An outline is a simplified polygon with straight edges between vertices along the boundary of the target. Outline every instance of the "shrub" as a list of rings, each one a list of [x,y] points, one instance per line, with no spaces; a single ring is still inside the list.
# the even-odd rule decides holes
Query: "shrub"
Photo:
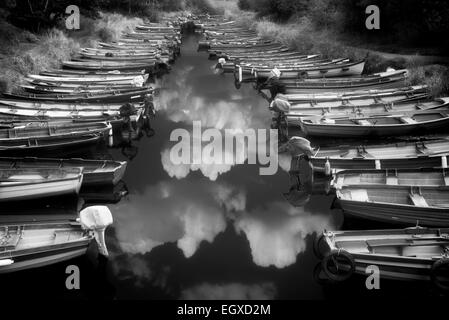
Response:
[[[409,85],[415,85],[426,84],[429,88],[430,95],[433,97],[438,97],[449,94],[449,68],[445,66],[439,65],[415,66],[412,62],[409,68],[409,76],[407,80]]]

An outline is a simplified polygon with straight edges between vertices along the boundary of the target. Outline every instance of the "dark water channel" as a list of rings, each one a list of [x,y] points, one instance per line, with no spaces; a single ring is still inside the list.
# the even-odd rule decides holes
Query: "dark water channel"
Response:
[[[430,288],[402,282],[384,281],[377,292],[366,290],[363,277],[357,277],[344,284],[322,286],[314,280],[313,273],[318,260],[313,256],[312,245],[314,234],[325,229],[342,228],[343,216],[338,209],[331,210],[334,196],[317,193],[302,207],[293,207],[284,196],[290,186],[288,171],[289,159],[280,158],[276,175],[260,176],[258,164],[222,165],[175,165],[169,160],[170,134],[179,127],[192,132],[192,122],[200,120],[203,128],[234,129],[266,129],[270,127],[271,116],[267,108],[267,102],[247,84],[237,91],[231,75],[218,75],[213,72],[214,61],[207,60],[207,53],[197,52],[198,35],[189,35],[184,38],[181,55],[173,66],[171,72],[158,82],[162,89],[157,101],[158,113],[153,125],[154,135],[133,143],[132,148],[103,151],[99,149],[89,151],[96,156],[118,160],[126,160],[125,154],[132,154],[124,180],[129,194],[117,203],[108,205],[114,215],[114,225],[107,230],[107,243],[110,253],[109,260],[97,259],[94,254],[48,267],[0,276],[1,295],[42,298],[168,299],[223,298],[246,299],[287,299],[358,298],[392,296],[426,296],[435,294]],[[68,264],[79,265],[81,273],[81,290],[68,291],[65,287],[65,269]],[[345,221],[344,228],[358,228],[362,222]]]

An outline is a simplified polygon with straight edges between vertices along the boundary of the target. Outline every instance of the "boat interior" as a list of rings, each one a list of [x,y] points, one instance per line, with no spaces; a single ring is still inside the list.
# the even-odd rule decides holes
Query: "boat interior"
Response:
[[[8,251],[19,250],[23,250],[41,247],[56,245],[74,241],[83,240],[83,238],[88,238],[85,232],[79,227],[72,227],[69,225],[58,225],[38,226],[28,225],[12,226],[0,226],[0,257]]]
[[[343,172],[337,175],[335,184],[338,186],[341,185],[364,185],[368,184],[391,185],[422,186],[449,186],[449,174],[443,169],[439,170],[431,171],[417,171],[419,170],[409,171],[388,170],[377,172]]]
[[[363,188],[359,187],[344,187],[338,191],[339,198],[343,200],[362,202],[385,203],[393,205],[407,205],[419,207],[449,208],[449,188],[406,186],[381,186],[377,187],[371,186],[364,186]]]
[[[439,259],[445,254],[449,252],[449,234],[410,234],[367,236],[351,237],[339,236],[335,238],[334,243],[337,248],[342,249],[354,254],[374,254],[405,257],[432,258]]]

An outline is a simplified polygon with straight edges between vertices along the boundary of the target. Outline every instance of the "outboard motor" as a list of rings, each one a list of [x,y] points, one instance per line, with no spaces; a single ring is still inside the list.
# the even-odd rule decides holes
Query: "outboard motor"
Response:
[[[222,57],[221,56],[218,60],[217,64],[215,65],[215,69],[219,69],[223,70],[224,66],[225,62],[226,64],[226,59]]]
[[[125,103],[127,104],[122,105],[119,110],[120,116],[124,118],[128,118],[137,113],[137,110],[134,105],[130,103]]]
[[[91,206],[84,209],[80,212],[80,216],[79,220],[82,228],[88,230],[93,231],[98,247],[100,254],[101,254],[107,257],[108,255],[108,251],[106,246],[104,233],[106,228],[113,223],[113,218],[111,213],[108,207],[104,206]]]
[[[304,154],[308,156],[313,156],[316,154],[316,150],[313,149],[310,144],[310,141],[305,138],[297,136],[294,136],[289,139],[289,141],[280,147],[279,152],[283,152],[287,151],[288,152],[293,156],[298,156],[302,154]]]

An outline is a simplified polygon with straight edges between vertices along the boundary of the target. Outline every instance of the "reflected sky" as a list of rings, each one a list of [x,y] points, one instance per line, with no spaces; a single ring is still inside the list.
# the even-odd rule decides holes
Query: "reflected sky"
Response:
[[[321,195],[313,196],[311,201],[303,207],[293,207],[282,195],[288,190],[290,158],[283,156],[279,159],[280,170],[273,176],[260,176],[258,164],[218,165],[174,165],[170,160],[169,151],[173,143],[168,142],[173,129],[184,128],[191,133],[193,121],[200,120],[203,128],[232,129],[270,129],[271,115],[267,108],[267,102],[249,86],[244,86],[239,90],[235,89],[232,75],[216,75],[212,67],[214,62],[207,59],[207,53],[197,53],[197,38],[192,36],[184,41],[182,55],[176,62],[170,74],[157,82],[162,91],[157,99],[158,115],[154,124],[156,136],[136,142],[140,154],[129,164],[125,178],[130,194],[117,204],[110,207],[115,219],[113,231],[107,238],[116,244],[110,249],[113,268],[122,296],[141,297],[141,294],[181,299],[220,298],[272,299],[285,296],[290,279],[296,279],[308,284],[308,290],[295,293],[296,297],[320,297],[321,288],[312,281],[313,266],[316,262],[311,253],[311,241],[313,234],[336,225],[339,218],[331,214],[330,208],[333,197]],[[117,152],[113,158],[121,158]]]

